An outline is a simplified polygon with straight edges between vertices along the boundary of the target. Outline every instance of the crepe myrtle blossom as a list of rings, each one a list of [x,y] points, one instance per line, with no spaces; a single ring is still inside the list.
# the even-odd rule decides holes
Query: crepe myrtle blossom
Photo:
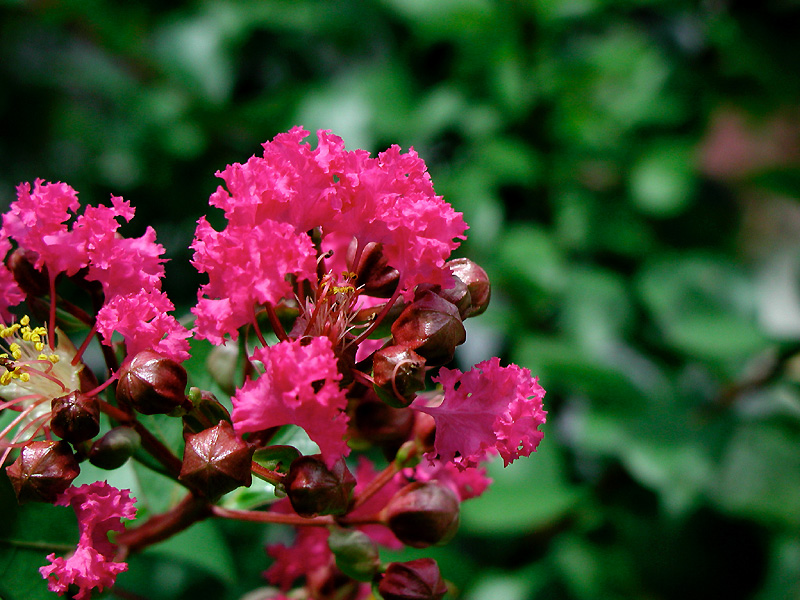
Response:
[[[20,184],[17,189],[17,198],[3,216],[2,237],[13,240],[19,248],[29,252],[35,257],[34,266],[40,271],[46,271],[52,279],[62,273],[71,276],[88,267],[85,279],[101,283],[107,300],[117,294],[124,294],[144,289],[160,288],[160,281],[164,274],[163,259],[164,248],[155,242],[155,231],[150,227],[141,238],[125,238],[118,234],[119,224],[118,217],[130,222],[135,211],[128,202],[117,196],[111,196],[111,206],[87,206],[82,215],[76,215],[80,207],[76,191],[65,183],[49,183],[37,178],[32,189],[29,183]]]
[[[435,193],[424,162],[412,149],[403,154],[396,145],[372,158],[364,150],[346,151],[341,139],[327,131],[318,131],[316,149],[303,142],[309,133],[298,126],[264,144],[263,157],[253,157],[244,164],[235,164],[216,174],[226,182],[210,197],[210,204],[224,210],[227,226],[218,233],[202,218],[195,233],[193,265],[210,278],[198,293],[196,335],[219,345],[226,333],[235,339],[238,328],[252,321],[252,306],[294,299],[286,279],[316,283],[319,264],[322,273],[355,272],[364,249],[369,243],[378,244],[389,266],[400,272],[396,294],[411,299],[416,285],[423,283],[449,285],[450,278],[443,265],[468,229],[461,215]],[[344,253],[352,241],[355,247],[350,260]],[[317,247],[325,249],[325,257],[318,257]]]
[[[350,452],[344,438],[347,430],[347,418],[344,412],[347,402],[345,392],[338,386],[342,376],[337,367],[337,360],[330,341],[327,337],[315,337],[304,345],[300,340],[280,342],[270,347],[257,348],[252,358],[263,366],[263,372],[257,379],[248,381],[232,396],[233,408],[232,418],[237,433],[258,431],[281,425],[294,424],[302,427],[319,448],[329,467],[342,456]]]
[[[497,450],[503,458],[506,466],[521,456],[528,456],[535,450],[544,434],[537,428],[545,422],[546,413],[543,409],[542,400],[545,392],[528,370],[515,365],[501,368],[499,358],[495,357],[477,364],[467,373],[442,368],[434,381],[442,384],[444,394],[435,401],[420,396],[411,404],[411,408],[427,413],[433,417],[436,423],[435,449],[427,457],[452,462],[461,469],[473,467],[493,449]]]
[[[63,595],[72,584],[80,588],[74,599],[79,600],[90,599],[92,589],[102,590],[113,585],[119,573],[128,569],[125,562],[116,562],[117,548],[108,538],[108,531],[122,532],[125,528],[120,519],[133,519],[136,513],[135,500],[127,490],[120,490],[104,482],[96,482],[91,484],[67,488],[56,500],[55,505],[72,507],[77,517],[80,535],[76,550],[68,558],[58,557],[53,553],[47,556],[51,564],[42,567],[38,570],[47,581],[49,590]]]

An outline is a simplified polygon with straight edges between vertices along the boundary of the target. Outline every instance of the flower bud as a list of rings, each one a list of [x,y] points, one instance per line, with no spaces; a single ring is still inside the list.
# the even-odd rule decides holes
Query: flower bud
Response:
[[[407,440],[414,424],[415,411],[390,407],[371,394],[358,403],[353,412],[349,423],[353,434],[353,438],[360,439],[381,447],[393,454],[402,443]]]
[[[430,558],[423,558],[406,562],[389,564],[378,585],[378,590],[384,600],[441,600],[447,591],[447,586],[442,578],[436,561]]]
[[[436,294],[456,306],[463,321],[465,312],[469,310],[471,306],[471,299],[469,290],[466,284],[457,277],[452,276],[447,288],[439,285],[427,284],[419,284],[415,290],[415,299],[420,298],[425,292],[430,291]]]
[[[424,389],[425,385],[425,359],[413,350],[401,345],[396,345],[379,349],[373,356],[373,375],[374,389],[383,401],[392,406],[399,408],[408,406],[413,400],[417,391]]]
[[[484,270],[476,263],[466,258],[459,258],[447,262],[446,265],[455,276],[465,284],[470,293],[470,307],[462,313],[462,318],[466,318],[476,316],[484,312],[489,305],[491,294],[491,288],[488,276]]]
[[[63,396],[51,400],[51,410],[52,414],[50,424],[51,430],[58,436],[72,443],[79,443],[94,437],[99,433],[99,402],[96,396],[87,396],[79,392],[75,391]]]
[[[187,397],[193,408],[183,416],[184,428],[184,433],[198,433],[208,428],[213,426],[223,420],[232,422],[231,417],[226,407],[222,405],[213,393],[192,386],[189,391]]]
[[[319,515],[340,515],[346,513],[350,505],[356,480],[347,468],[343,459],[339,459],[330,470],[319,455],[302,456],[293,461],[284,482],[286,492],[294,509],[299,516],[312,517]]]
[[[139,353],[120,370],[120,376],[116,392],[118,400],[131,405],[134,409],[143,414],[168,414],[179,407],[192,408],[184,395],[188,377],[185,369],[178,363],[153,351],[146,350]]]
[[[345,574],[359,581],[370,582],[378,571],[380,564],[379,552],[376,545],[368,535],[361,531],[357,530],[334,529],[328,539],[328,545],[335,557],[337,567]]]
[[[409,546],[417,548],[423,548],[431,545],[448,541],[456,532],[459,522],[459,500],[452,491],[434,481],[429,482],[417,482],[406,485],[391,499],[382,512],[382,519],[400,541]]]
[[[28,296],[43,296],[49,292],[49,280],[46,268],[44,266],[42,271],[35,269],[36,254],[31,251],[18,248],[11,253],[6,261],[6,265],[12,274],[16,282],[22,291]]]
[[[433,292],[427,291],[418,299],[407,306],[392,325],[391,330],[395,344],[406,346],[425,358],[428,364],[436,366],[442,365],[452,360],[456,347],[466,341],[466,332],[462,323],[458,310],[454,305]]]
[[[15,491],[19,503],[30,501],[54,502],[59,494],[67,489],[80,472],[80,468],[69,444],[65,441],[34,441],[22,447],[20,454],[16,461],[5,470]]]
[[[236,435],[231,424],[226,421],[220,421],[217,425],[196,434],[190,434],[186,436],[182,467],[179,479],[208,498],[215,499],[241,486],[249,486],[252,482],[251,466],[253,453],[255,449]]]
[[[359,263],[356,267],[356,280],[355,285],[359,287],[363,286],[363,292],[367,295],[380,298],[390,298],[399,284],[399,274],[398,270],[388,265],[382,251],[382,244],[371,242],[366,244],[360,257]],[[355,257],[356,243],[350,246],[348,254],[348,260],[351,264]]]
[[[90,463],[102,469],[111,470],[121,467],[140,447],[141,440],[140,436],[133,428],[126,426],[120,426],[112,429],[99,439],[94,442],[89,452],[89,459]]]

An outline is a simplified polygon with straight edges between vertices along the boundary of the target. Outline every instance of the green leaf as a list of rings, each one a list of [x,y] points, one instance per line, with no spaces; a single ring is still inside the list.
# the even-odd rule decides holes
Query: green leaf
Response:
[[[461,509],[462,527],[465,532],[481,536],[508,535],[522,535],[553,523],[564,517],[575,505],[583,494],[568,482],[561,455],[555,440],[546,433],[537,451],[529,457],[519,459],[504,469],[502,460],[494,460],[487,465],[488,476],[494,481],[484,495],[463,503]],[[535,497],[531,497],[531,490],[536,490]]]

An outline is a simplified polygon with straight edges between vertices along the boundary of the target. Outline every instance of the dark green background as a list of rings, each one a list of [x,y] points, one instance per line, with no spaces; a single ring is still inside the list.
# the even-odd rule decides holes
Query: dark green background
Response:
[[[504,471],[494,468],[495,486],[484,498],[465,504],[461,532],[449,546],[432,552],[468,600],[753,598],[758,600],[800,598],[800,293],[800,106],[800,3],[793,1],[559,0],[212,1],[192,2],[43,1],[2,3],[0,16],[0,204],[13,201],[15,184],[37,178],[67,181],[92,205],[121,194],[138,208],[129,235],[153,225],[170,258],[165,288],[185,312],[201,280],[188,264],[192,231],[218,181],[213,172],[260,152],[259,144],[296,124],[334,130],[353,149],[383,150],[392,143],[415,147],[428,164],[437,191],[466,215],[471,237],[458,252],[483,264],[494,282],[493,306],[470,326],[462,367],[497,353],[532,370],[547,390],[548,426],[538,454]],[[260,584],[259,573],[268,565],[262,544],[278,534],[227,524],[202,528],[134,562],[118,582],[129,598],[236,598]],[[29,552],[31,566],[44,563],[40,555]]]

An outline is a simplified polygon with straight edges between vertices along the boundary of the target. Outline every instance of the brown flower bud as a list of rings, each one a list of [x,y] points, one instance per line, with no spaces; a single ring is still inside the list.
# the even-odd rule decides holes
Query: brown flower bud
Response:
[[[191,408],[191,403],[186,399],[185,392],[188,378],[185,369],[178,363],[153,351],[146,350],[139,353],[121,369],[116,393],[118,400],[131,405],[134,409],[143,414],[168,414],[179,407]]]
[[[378,589],[384,600],[441,600],[447,591],[447,586],[442,578],[436,561],[430,558],[423,558],[406,562],[389,564],[378,585]]]
[[[470,293],[470,306],[462,314],[462,318],[466,318],[476,316],[484,312],[489,305],[491,294],[491,288],[488,276],[484,270],[476,263],[466,258],[459,258],[447,262],[446,265],[455,276],[465,284]]]
[[[294,509],[299,516],[312,517],[319,515],[340,515],[346,513],[350,505],[356,480],[347,468],[343,459],[339,459],[330,470],[319,455],[302,456],[293,461],[284,482],[286,492]]]
[[[363,292],[367,295],[382,298],[390,298],[399,284],[399,274],[398,270],[388,265],[382,251],[382,244],[370,242],[365,245],[356,269],[356,280],[355,285],[359,287],[363,286]],[[348,260],[351,264],[355,257],[356,243],[352,243],[349,249]]]
[[[405,308],[391,327],[392,336],[396,345],[403,345],[413,350],[425,358],[429,365],[440,366],[452,360],[456,347],[466,341],[466,332],[462,323],[458,310],[454,305],[433,292],[428,291]]]
[[[89,452],[89,459],[90,463],[102,469],[111,470],[121,467],[140,447],[141,440],[140,436],[133,428],[126,426],[120,426],[112,429],[99,439],[94,442]]]
[[[217,425],[196,434],[187,434],[186,439],[181,472],[178,478],[194,489],[212,500],[241,486],[249,486],[252,482],[251,463],[255,448],[249,445],[236,435],[231,424],[226,421],[220,421]]]
[[[445,287],[439,285],[427,284],[419,284],[415,290],[415,299],[420,298],[425,292],[430,291],[436,294],[456,306],[463,320],[464,314],[471,306],[471,299],[469,290],[466,284],[457,277],[452,275],[449,284]]]
[[[79,443],[94,437],[99,433],[99,402],[96,396],[87,396],[79,392],[75,391],[51,401],[51,409],[52,415],[50,425],[52,431],[58,436],[72,443]]]
[[[6,471],[20,503],[32,501],[54,502],[59,494],[67,489],[80,472],[80,468],[69,444],[65,441],[34,441],[22,447],[19,457]]]
[[[34,252],[18,248],[11,253],[6,261],[6,264],[20,288],[27,296],[43,296],[49,292],[49,280],[47,271],[44,265],[42,271],[35,268],[34,264],[37,258]]]
[[[409,436],[413,427],[415,414],[412,410],[392,408],[376,398],[374,394],[370,394],[359,402],[353,411],[350,423],[352,438],[362,440],[381,447],[388,451],[391,456]]]
[[[431,482],[417,482],[406,485],[391,499],[382,512],[382,519],[400,541],[409,546],[417,548],[423,548],[431,545],[448,541],[456,532],[459,522],[459,501],[455,494],[449,489],[432,480]]]
[[[425,359],[412,349],[401,345],[395,345],[379,349],[373,354],[373,380],[375,390],[382,400],[391,406],[400,408],[408,406],[413,400],[417,391],[424,389],[425,385]]]

